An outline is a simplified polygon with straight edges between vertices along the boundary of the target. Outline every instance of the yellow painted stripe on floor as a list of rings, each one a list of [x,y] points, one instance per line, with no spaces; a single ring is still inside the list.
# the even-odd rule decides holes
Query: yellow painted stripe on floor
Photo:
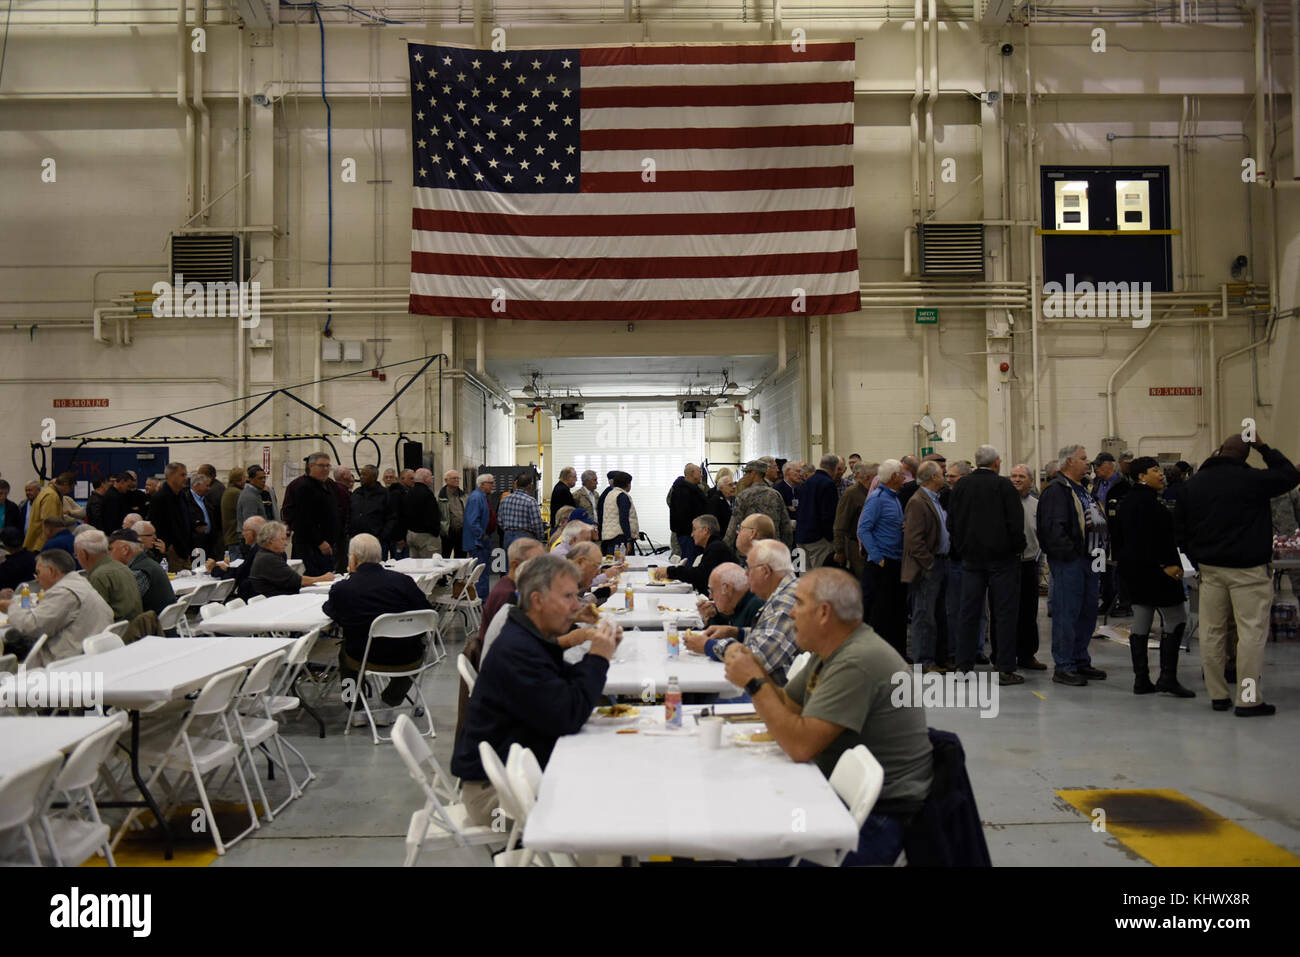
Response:
[[[145,824],[144,829],[126,833],[113,854],[117,867],[206,867],[213,863],[218,856],[209,831],[193,831],[195,806],[177,806],[168,818],[173,840],[173,860],[166,860],[164,843],[149,813],[137,819]],[[212,806],[224,836],[228,840],[248,825],[247,809],[240,803],[218,803]],[[81,865],[85,867],[108,867],[106,858],[95,855]],[[263,806],[255,802],[255,808],[260,812]]]
[[[1104,789],[1100,790],[1057,790],[1056,794],[1094,823],[1103,821],[1095,812],[1099,809],[1105,812],[1104,830],[1153,865],[1167,867],[1300,866],[1300,857],[1274,844],[1173,789]]]

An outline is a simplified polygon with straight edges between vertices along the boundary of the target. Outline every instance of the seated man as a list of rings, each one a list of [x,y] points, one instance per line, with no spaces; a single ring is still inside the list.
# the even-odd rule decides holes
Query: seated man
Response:
[[[553,553],[561,557],[566,557],[573,545],[581,541],[589,541],[593,542],[597,539],[595,526],[579,521],[569,520],[558,533],[559,541],[550,549]]]
[[[73,557],[60,549],[38,554],[36,561],[36,579],[45,596],[29,609],[23,609],[18,598],[0,600],[0,611],[9,615],[10,632],[5,639],[5,652],[26,656],[34,641],[43,634],[49,637],[35,659],[26,661],[28,668],[42,667],[52,661],[82,654],[84,639],[106,630],[114,622],[113,611],[86,578],[74,572]]]
[[[699,593],[706,594],[711,573],[718,565],[733,562],[734,556],[723,540],[718,521],[712,514],[704,514],[693,519],[691,527],[691,538],[697,552],[690,561],[676,566],[655,568],[652,577],[657,580],[671,580],[688,582]]]
[[[455,748],[450,771],[462,779],[462,798],[472,824],[489,825],[498,800],[479,759],[479,743],[486,740],[505,763],[512,742],[531,749],[544,768],[560,735],[579,732],[600,697],[617,640],[614,631],[604,628],[591,631],[591,649],[578,664],[566,664],[557,637],[567,632],[580,609],[577,572],[572,563],[550,554],[533,558],[520,567],[518,582],[519,605],[510,608],[508,621],[490,655],[485,655]]]
[[[209,559],[206,563],[207,570],[212,576],[220,579],[233,578],[236,582],[235,595],[246,600],[251,596],[247,584],[254,558],[260,549],[257,543],[257,534],[267,521],[262,515],[249,516],[244,522],[241,531],[244,548],[243,559],[233,565],[228,561]]]
[[[145,556],[135,529],[119,529],[109,535],[110,551],[112,558],[126,566],[132,573],[141,596],[143,610],[160,614],[168,606],[176,602],[177,598],[167,574],[160,565]]]
[[[143,520],[139,520],[131,525],[123,525],[123,529],[131,528],[137,533],[142,547],[144,557],[161,566],[165,560],[167,544],[157,536],[155,526],[150,522]],[[164,569],[168,571],[179,571],[179,569]]]
[[[133,574],[126,566],[109,555],[108,537],[100,530],[87,526],[77,536],[74,544],[76,559],[87,570],[86,579],[109,605],[116,621],[132,621],[143,612],[141,594]]]
[[[20,527],[6,526],[0,532],[0,553],[6,557],[0,563],[0,589],[14,589],[27,582],[34,581],[36,574],[36,553],[23,548],[23,531]]]
[[[348,577],[332,585],[322,611],[341,626],[345,640],[339,655],[340,673],[344,681],[356,678],[360,670],[372,623],[379,615],[429,609],[429,602],[411,576],[381,567],[382,548],[378,539],[367,532],[352,537],[348,549]],[[400,670],[418,667],[424,656],[424,643],[418,636],[409,638],[377,638],[371,645],[366,667],[381,673],[385,667]],[[390,680],[380,696],[385,707],[371,709],[376,725],[391,725],[394,719],[392,709],[402,703],[412,683],[411,677],[399,676]],[[351,718],[354,726],[367,725],[365,712],[358,707]]]
[[[898,707],[891,701],[897,673],[911,676],[904,658],[862,620],[861,584],[843,570],[823,568],[811,570],[798,581],[793,612],[799,648],[812,653],[809,662],[782,690],[755,656],[739,645],[727,652],[726,679],[747,690],[759,715],[784,751],[796,762],[814,761],[828,779],[842,753],[860,744],[865,745],[884,768],[883,789],[861,832],[859,847],[844,863],[865,866],[889,866],[897,857],[903,845],[904,828],[927,800],[933,777],[933,759],[924,706]]]
[[[746,564],[749,551],[753,544],[759,541],[776,539],[776,527],[770,516],[760,513],[754,513],[743,518],[737,530],[735,551],[738,561],[742,566]]]
[[[45,518],[43,522],[45,537],[45,543],[41,550],[60,548],[75,557],[74,545],[75,537],[73,529],[76,524],[75,520],[66,516],[60,515]],[[76,567],[82,568],[79,562]]]
[[[586,604],[599,606],[613,594],[612,580],[615,569],[611,568],[608,573],[601,573],[602,556],[599,548],[593,541],[576,542],[567,555],[568,560],[576,565],[580,571],[579,588],[581,600]],[[594,624],[596,619],[595,611],[589,608],[580,618]]]
[[[752,627],[762,609],[765,601],[749,590],[747,570],[734,563],[730,562],[717,566],[709,577],[709,599],[700,599],[697,603],[697,608],[706,628],[715,625],[729,625],[741,629]],[[687,648],[694,652],[715,657],[713,648],[717,642],[706,638],[703,632],[692,632],[685,637]]]
[[[300,575],[289,567],[285,555],[288,545],[288,529],[283,523],[271,521],[265,524],[257,534],[256,543],[259,547],[250,569],[247,583],[249,595],[264,595],[268,596],[297,594],[302,586],[324,581],[333,581],[334,576],[331,571],[317,576]]]
[[[796,580],[789,549],[782,542],[772,539],[755,542],[749,547],[747,574],[749,589],[766,602],[752,626],[714,625],[705,630],[705,638],[712,643],[710,650],[715,659],[724,660],[730,646],[738,642],[742,643],[757,656],[767,673],[780,684],[784,684],[787,668],[797,654],[792,613]]]

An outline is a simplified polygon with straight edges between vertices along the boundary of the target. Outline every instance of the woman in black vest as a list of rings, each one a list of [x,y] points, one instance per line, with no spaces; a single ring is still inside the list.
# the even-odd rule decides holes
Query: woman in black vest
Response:
[[[1135,676],[1134,694],[1165,692],[1180,697],[1194,697],[1195,693],[1178,683],[1176,672],[1181,642],[1186,626],[1182,563],[1176,545],[1173,518],[1160,499],[1165,483],[1163,470],[1155,458],[1141,457],[1134,460],[1130,468],[1138,483],[1122,499],[1111,527],[1112,542],[1120,576],[1133,608],[1134,618],[1129,642]],[[1155,685],[1150,681],[1147,648],[1154,617],[1158,610],[1162,620],[1160,643],[1160,673]]]

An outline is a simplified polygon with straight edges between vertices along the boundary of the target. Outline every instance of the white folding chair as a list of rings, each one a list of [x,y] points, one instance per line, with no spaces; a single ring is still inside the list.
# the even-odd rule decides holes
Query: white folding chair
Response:
[[[126,711],[118,711],[111,723],[80,742],[68,757],[56,778],[50,797],[51,804],[55,795],[62,793],[68,805],[59,814],[48,811],[42,815],[42,834],[55,866],[78,866],[100,850],[105,854],[109,866],[116,866],[109,843],[110,827],[102,821],[93,791],[101,767],[108,758],[118,739],[129,723]]]
[[[124,620],[125,621],[116,622],[108,627],[106,630],[111,632],[123,638],[130,623]]]
[[[407,833],[404,866],[414,866],[422,848],[429,846],[445,847],[455,846],[464,848],[500,843],[504,840],[503,833],[488,825],[475,825],[470,822],[465,804],[459,802],[456,790],[412,720],[406,714],[399,716],[394,726],[392,740],[397,751],[413,780],[420,786],[426,797],[425,806],[413,812]]]
[[[205,621],[228,610],[224,604],[216,601],[205,603],[200,609],[200,620]]]
[[[191,637],[192,633],[189,628],[185,613],[189,598],[179,598],[176,602],[165,607],[158,616],[159,622],[159,630],[165,635],[171,631],[175,631],[179,637]]]
[[[268,821],[273,821],[274,815],[303,793],[288,766],[283,740],[279,733],[279,725],[271,712],[269,692],[276,675],[287,657],[285,651],[279,651],[259,661],[253,666],[236,696],[236,705],[232,713]],[[282,803],[272,809],[256,767],[253,748],[259,748],[266,754],[270,766],[279,766],[288,779],[289,793]],[[278,760],[271,752],[267,743],[275,744]]]
[[[188,608],[200,608],[208,602],[214,600],[214,592],[225,583],[218,581],[216,582],[211,582],[201,585],[192,592],[189,597]]]
[[[258,602],[266,600],[267,596],[263,594],[252,595],[246,602],[250,605]]]
[[[48,802],[48,797],[63,761],[63,755],[58,752],[53,752],[16,773],[0,778],[0,832],[21,828],[24,836],[32,864],[41,867],[41,861],[32,827],[33,822],[40,818]]]
[[[535,754],[529,749],[514,742],[509,749],[506,765],[506,774],[523,818],[520,824],[520,835],[528,817],[535,805],[540,788],[543,773]],[[576,866],[578,862],[571,856],[561,852],[550,852],[543,854],[534,853],[533,862],[543,866]]]
[[[190,774],[193,779],[218,853],[224,855],[225,851],[260,826],[239,758],[241,748],[235,741],[228,713],[236,690],[248,669],[237,667],[216,675],[208,681],[178,725],[174,725],[167,714],[159,713],[160,726],[142,735],[139,746],[139,762],[154,769],[145,786],[152,789],[168,768]],[[234,763],[250,819],[250,826],[228,842],[223,841],[202,778],[213,770]],[[124,821],[112,843],[113,849],[141,810],[134,807]],[[175,805],[177,798],[174,788],[163,778],[168,790],[168,810]]]
[[[43,634],[38,637],[29,650],[24,660],[24,664],[27,670],[40,666],[41,662],[40,655],[44,647],[48,640],[48,634]]]
[[[107,631],[87,638],[83,641],[83,648],[86,655],[95,655],[104,653],[124,646],[123,639],[114,633]]]
[[[265,705],[267,716],[272,717],[298,710],[302,700],[295,694],[297,682],[303,671],[320,636],[322,629],[318,627],[299,637],[289,649],[280,672],[276,675],[268,692],[260,699]],[[300,786],[300,792],[316,777],[304,755],[290,742],[281,736],[279,742],[299,759],[306,775]],[[322,728],[321,737],[325,736]]]
[[[391,680],[397,677],[408,677],[412,679],[411,691],[405,697],[423,710],[427,725],[424,735],[436,737],[431,711],[424,697],[422,682],[423,674],[437,663],[437,615],[432,609],[379,615],[372,623],[356,681],[356,687],[349,709],[345,735],[350,732],[353,714],[359,701],[363,707],[375,744],[390,739],[379,735],[366,689],[368,678]],[[375,639],[421,637],[425,638],[423,659],[413,667],[369,666],[369,659]]]
[[[469,585],[475,581],[483,566],[483,562],[471,561],[454,574],[449,593],[437,597],[433,604],[442,611],[439,623],[440,630],[449,628],[452,621],[458,613],[465,616],[467,634],[479,630],[483,595],[470,598]]]
[[[879,797],[883,786],[884,771],[882,766],[866,746],[859,745],[842,753],[832,772],[829,783],[848,808],[860,832]],[[806,855],[807,859],[824,866],[839,867],[847,855],[847,851],[822,851]],[[790,866],[797,866],[802,857],[794,857]]]
[[[225,602],[230,598],[233,593],[236,583],[234,578],[220,580],[213,588],[210,595],[206,597],[208,601]]]
[[[224,607],[228,610],[232,610],[246,606],[244,599],[236,597],[228,600],[224,602]]]
[[[512,822],[504,850],[494,858],[495,866],[530,866],[535,853],[522,847],[520,843],[527,814],[514,790],[507,771],[493,747],[486,741],[480,741],[479,746],[480,761],[489,780],[496,792],[500,811]]]
[[[472,664],[467,657],[463,653],[459,653],[457,660],[457,667],[460,676],[467,686],[468,693],[472,694],[477,680],[477,672]]]

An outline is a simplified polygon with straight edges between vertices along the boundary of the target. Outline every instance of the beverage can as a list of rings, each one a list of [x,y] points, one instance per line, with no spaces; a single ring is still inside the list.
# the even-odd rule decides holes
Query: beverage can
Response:
[[[630,584],[625,591],[625,606],[628,611],[634,610],[635,606],[634,591]]]
[[[678,729],[682,728],[682,694],[678,685],[676,676],[670,676],[665,696],[665,724],[667,728]]]
[[[678,658],[680,653],[680,636],[678,628],[674,625],[669,625],[665,630],[668,658],[673,659]]]

